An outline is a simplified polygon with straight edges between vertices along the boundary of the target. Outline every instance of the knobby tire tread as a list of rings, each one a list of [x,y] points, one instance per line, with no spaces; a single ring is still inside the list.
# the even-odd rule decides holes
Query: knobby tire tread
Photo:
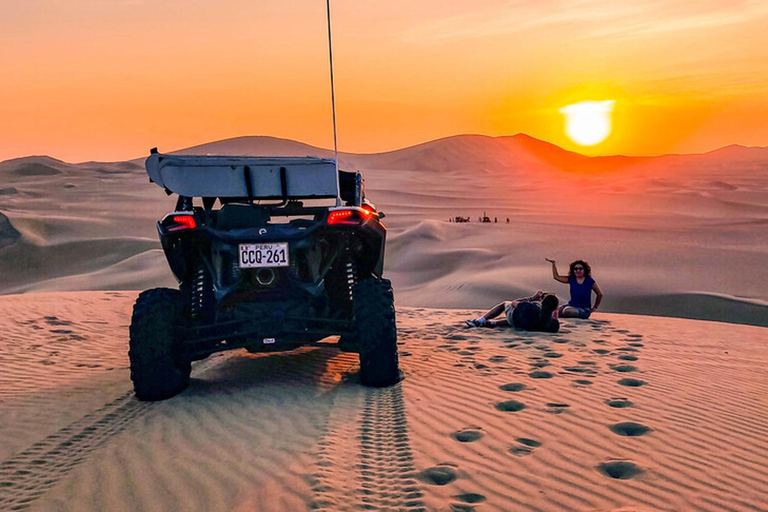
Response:
[[[370,278],[361,281],[355,285],[353,292],[355,313],[355,327],[360,353],[360,376],[362,384],[371,387],[387,387],[400,381],[400,375],[397,348],[397,336],[395,316],[394,299],[390,281],[385,279]]]
[[[147,401],[163,400],[174,396],[188,387],[192,363],[186,361],[179,361],[179,347],[177,329],[181,316],[181,296],[180,291],[166,288],[157,288],[142,292],[135,302],[130,330],[130,343],[129,354],[131,373],[135,394],[140,400]]]

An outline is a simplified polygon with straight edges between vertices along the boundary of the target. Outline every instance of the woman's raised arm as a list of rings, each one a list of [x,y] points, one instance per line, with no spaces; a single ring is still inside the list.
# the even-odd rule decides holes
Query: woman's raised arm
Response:
[[[557,281],[563,283],[568,283],[568,276],[563,276],[559,274],[557,269],[556,260],[545,257],[545,260],[551,263],[553,275],[553,278]]]

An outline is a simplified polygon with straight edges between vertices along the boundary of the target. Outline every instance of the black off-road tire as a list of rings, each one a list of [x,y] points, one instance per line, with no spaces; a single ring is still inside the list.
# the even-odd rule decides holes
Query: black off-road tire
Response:
[[[358,282],[353,289],[353,293],[356,337],[359,345],[360,377],[363,385],[371,387],[387,387],[400,381],[400,375],[397,348],[397,337],[395,316],[394,299],[390,281],[385,279],[369,278]]]
[[[130,344],[129,353],[131,376],[137,398],[144,401],[155,401],[170,398],[178,394],[188,386],[191,372],[191,363],[180,359],[181,354],[178,327],[182,318],[182,301],[180,291],[166,288],[157,288],[141,292],[134,306],[130,332]]]

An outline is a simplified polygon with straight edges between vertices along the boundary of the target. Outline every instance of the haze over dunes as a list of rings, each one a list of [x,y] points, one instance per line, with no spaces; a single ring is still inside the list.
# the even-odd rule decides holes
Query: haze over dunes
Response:
[[[443,307],[485,307],[499,300],[543,288],[566,294],[553,280],[543,256],[555,257],[563,266],[579,256],[588,260],[606,294],[605,311],[692,317],[768,325],[765,260],[768,226],[768,148],[728,147],[702,155],[668,155],[657,157],[586,157],[522,134],[509,137],[455,136],[384,154],[340,154],[342,168],[363,170],[369,196],[387,215],[386,222],[390,230],[386,268],[401,305]],[[139,289],[173,282],[156,239],[155,222],[174,207],[174,201],[147,180],[142,158],[128,162],[71,164],[45,157],[30,157],[0,162],[2,189],[0,196],[0,291],[6,293],[59,290]],[[330,156],[330,151],[287,140],[269,137],[242,137],[201,145],[180,152],[200,154]],[[457,214],[474,220],[468,224],[451,224],[446,221]],[[485,212],[499,223],[481,224],[474,221]]]

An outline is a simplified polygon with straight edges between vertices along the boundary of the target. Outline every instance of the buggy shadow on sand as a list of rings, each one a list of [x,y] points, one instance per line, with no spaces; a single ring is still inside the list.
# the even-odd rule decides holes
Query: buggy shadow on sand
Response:
[[[153,149],[145,165],[151,181],[177,197],[176,209],[157,223],[160,240],[170,267],[179,284],[179,289],[157,288],[142,292],[135,303],[130,330],[130,368],[136,396],[142,400],[160,400],[172,397],[188,387],[192,361],[205,358],[216,352],[244,348],[251,352],[285,351],[315,343],[329,336],[339,335],[339,349],[359,353],[361,383],[377,387],[392,385],[399,380],[394,301],[390,282],[382,277],[386,229],[374,205],[366,199],[361,173],[337,171],[334,160],[317,158],[194,156],[163,155]]]

